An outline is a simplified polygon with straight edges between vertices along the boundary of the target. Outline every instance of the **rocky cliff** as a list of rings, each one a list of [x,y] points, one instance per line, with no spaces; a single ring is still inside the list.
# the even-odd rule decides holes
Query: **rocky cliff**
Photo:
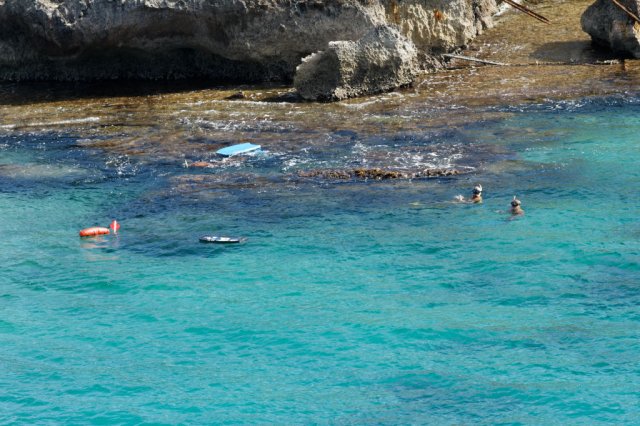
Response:
[[[0,80],[67,80],[137,78],[145,79],[205,77],[225,81],[242,81],[247,82],[273,80],[291,81],[297,66],[303,57],[326,48],[331,41],[356,41],[380,25],[394,25],[412,41],[424,59],[431,51],[440,52],[464,45],[482,29],[492,24],[491,17],[495,10],[495,0],[176,0],[0,0]]]

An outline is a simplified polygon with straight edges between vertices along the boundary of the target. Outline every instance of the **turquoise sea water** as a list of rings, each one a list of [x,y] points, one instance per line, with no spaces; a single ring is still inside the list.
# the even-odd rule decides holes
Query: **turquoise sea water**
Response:
[[[20,132],[7,130],[0,137],[0,259],[0,424],[266,424],[635,424],[640,416],[640,230],[638,189],[640,185],[640,104],[635,98],[590,100],[504,108],[505,118],[470,123],[450,133],[444,123],[438,138],[413,141],[419,144],[464,145],[467,152],[482,151],[482,159],[466,158],[478,171],[457,178],[343,182],[280,179],[281,166],[269,155],[252,157],[244,166],[225,172],[230,183],[177,191],[172,181],[195,172],[169,163],[151,164],[80,146],[78,130]],[[107,224],[115,217],[122,223],[120,236],[81,240],[76,234],[82,227]],[[222,247],[197,243],[199,235],[216,232],[249,237],[244,245]],[[353,144],[403,150],[402,142],[352,134],[341,150]],[[477,181],[486,189],[482,206],[450,203],[456,194],[467,194]],[[522,200],[526,215],[511,221],[505,212],[513,194]],[[244,176],[248,170],[263,177],[256,185]]]

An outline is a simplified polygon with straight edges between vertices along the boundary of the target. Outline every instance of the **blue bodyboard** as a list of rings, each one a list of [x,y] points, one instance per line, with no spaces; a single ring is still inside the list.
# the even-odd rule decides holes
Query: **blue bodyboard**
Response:
[[[243,143],[241,144],[234,145],[220,149],[216,153],[223,156],[231,156],[248,153],[257,150],[262,147],[259,145],[248,143]]]

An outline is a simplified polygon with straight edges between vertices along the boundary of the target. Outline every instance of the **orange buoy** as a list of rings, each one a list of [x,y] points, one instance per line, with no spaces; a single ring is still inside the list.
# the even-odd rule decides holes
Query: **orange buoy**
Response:
[[[211,164],[205,161],[197,161],[190,164],[191,167],[196,167],[205,168],[211,166]]]
[[[100,227],[90,227],[88,228],[82,229],[79,233],[80,237],[88,237],[92,236],[105,235],[110,233],[110,232],[108,228]]]

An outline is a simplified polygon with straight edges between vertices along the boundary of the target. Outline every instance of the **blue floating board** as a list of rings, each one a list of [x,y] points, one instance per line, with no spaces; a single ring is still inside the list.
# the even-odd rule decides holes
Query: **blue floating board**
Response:
[[[248,143],[241,143],[243,144],[238,144],[223,148],[215,152],[223,156],[231,156],[248,153],[257,150],[262,147],[259,145]]]

